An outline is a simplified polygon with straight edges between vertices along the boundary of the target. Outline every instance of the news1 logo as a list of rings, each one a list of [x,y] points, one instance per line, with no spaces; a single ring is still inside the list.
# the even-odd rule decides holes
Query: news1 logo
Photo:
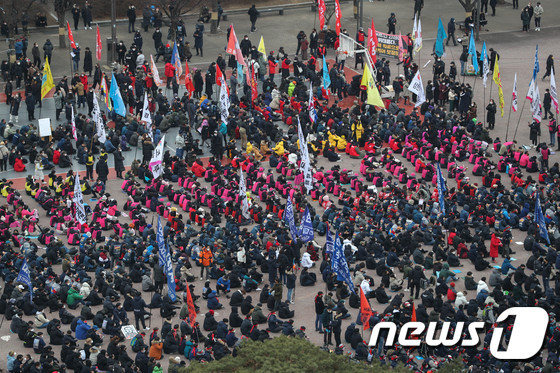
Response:
[[[539,307],[514,307],[506,310],[497,317],[496,323],[504,322],[508,317],[514,316],[515,318],[506,350],[500,350],[504,330],[503,326],[494,328],[490,344],[490,352],[495,358],[503,360],[520,360],[529,359],[536,355],[542,346],[546,333],[549,320],[548,312]],[[484,322],[474,322],[469,324],[464,333],[465,322],[457,322],[453,335],[449,336],[451,322],[443,322],[438,337],[436,337],[438,322],[423,323],[419,322],[408,322],[401,327],[398,336],[398,343],[404,347],[418,347],[421,343],[420,336],[425,333],[425,343],[430,347],[445,346],[453,346],[459,344],[464,347],[478,346],[480,342],[479,331],[484,329]],[[397,325],[392,322],[380,322],[373,327],[369,346],[377,346],[381,329],[388,331],[384,346],[390,346],[394,344],[397,333]],[[461,338],[465,332],[467,337],[462,339]]]

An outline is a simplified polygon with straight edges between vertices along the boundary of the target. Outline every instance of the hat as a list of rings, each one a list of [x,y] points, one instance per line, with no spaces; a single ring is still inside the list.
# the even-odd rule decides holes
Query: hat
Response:
[[[451,282],[450,285],[451,287],[455,287],[455,283],[453,282]]]
[[[212,315],[214,315],[214,310],[209,310],[209,313]]]
[[[23,290],[24,290],[24,286],[22,285],[18,285],[18,289]]]

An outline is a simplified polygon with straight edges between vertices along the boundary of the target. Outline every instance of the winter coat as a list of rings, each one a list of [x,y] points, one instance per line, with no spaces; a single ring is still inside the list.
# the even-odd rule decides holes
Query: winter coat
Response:
[[[83,70],[89,72],[91,72],[93,69],[92,57],[92,53],[90,50],[86,50],[84,54]]]

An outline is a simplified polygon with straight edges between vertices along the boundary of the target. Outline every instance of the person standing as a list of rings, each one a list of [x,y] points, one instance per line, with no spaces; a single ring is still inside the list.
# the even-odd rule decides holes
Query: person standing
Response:
[[[194,44],[196,52],[196,56],[200,56],[203,57],[203,38],[204,26],[200,24],[197,24],[195,31],[193,35],[194,39]]]
[[[145,302],[141,297],[139,292],[137,292],[135,297],[134,297],[132,302],[133,306],[133,310],[135,319],[136,330],[140,330],[139,325],[139,323],[141,323],[143,328],[147,330],[145,323],[144,315],[146,314],[145,307],[148,307],[147,306]]]
[[[324,327],[324,346],[328,347],[328,346],[332,344],[332,325],[333,321],[332,308],[328,307],[330,308],[326,308],[321,317],[321,320]]]
[[[530,18],[531,18],[529,14],[528,7],[525,7],[522,12],[521,14],[522,26],[522,31],[528,32],[530,27]]]
[[[286,301],[292,304],[294,303],[294,292],[296,285],[296,275],[294,272],[293,268],[286,272],[286,281],[287,293],[287,297]]]
[[[127,10],[127,16],[129,21],[128,26],[128,33],[131,33],[135,31],[136,11],[136,9],[134,5],[130,4]]]
[[[86,163],[86,179],[89,180],[89,179],[93,180],[93,171],[94,161],[94,157],[91,151],[89,151],[87,156]]]
[[[113,151],[114,161],[114,165],[117,177],[117,178],[122,179],[123,179],[122,174],[124,170],[125,172],[124,161],[124,157],[121,151],[121,147],[120,144],[114,152]]]
[[[79,43],[76,43],[76,48],[73,48],[72,51],[72,59],[74,72],[78,72],[79,70],[80,54],[80,50]]]
[[[316,316],[315,325],[315,330],[320,333],[323,333],[322,315],[325,310],[325,304],[323,298],[323,292],[319,291],[316,296],[314,301],[315,307]]]
[[[550,76],[552,72],[553,70],[554,72],[554,58],[552,54],[550,54],[547,59],[546,64],[546,70],[545,74],[542,79],[543,80],[548,76]]]
[[[495,123],[495,118],[497,110],[497,107],[493,99],[490,99],[489,103],[486,108],[487,112],[487,116],[486,118],[488,127],[487,128],[491,130],[494,129]]]
[[[420,20],[421,12],[421,11],[424,5],[424,0],[414,0],[414,14],[412,19],[415,19],[416,16],[418,20],[419,18]]]
[[[543,106],[544,112],[543,119],[550,118],[548,117],[552,118],[554,117],[551,111],[552,100],[551,96],[550,91],[549,89],[546,89],[543,99]]]
[[[77,4],[74,4],[71,10],[74,22],[74,29],[77,30],[79,25],[80,13],[81,13],[79,8]]]
[[[206,270],[206,279],[208,279],[209,275],[209,267],[212,265],[213,261],[213,255],[209,247],[205,246],[200,252],[199,254],[199,258],[198,259],[201,266],[200,279],[202,280],[203,278],[205,268]]]
[[[299,54],[301,47],[302,42],[304,39],[306,35],[304,31],[300,31],[297,35],[297,47],[295,55],[297,56]]]
[[[549,129],[550,143],[549,145],[553,147],[555,146],[556,135],[558,130],[556,121],[553,116],[549,121]]]
[[[495,16],[496,12],[496,10],[497,0],[490,0],[490,6],[492,10],[492,12],[491,16]]]
[[[318,34],[316,30],[317,29],[313,29],[310,35],[309,44],[310,54],[312,55],[316,55],[318,46]]]
[[[92,54],[88,46],[85,49],[84,55],[83,70],[85,74],[87,72],[90,77],[91,77],[93,69]]]
[[[447,27],[448,29],[448,37],[446,41],[446,46],[448,46],[450,40],[453,40],[453,43],[455,47],[457,44],[455,36],[456,27],[454,18],[451,18],[449,22]]]
[[[46,39],[46,41],[44,45],[43,44],[44,59],[46,60],[48,59],[50,65],[52,62],[52,54],[54,47],[50,39]]]
[[[391,13],[390,17],[388,19],[388,24],[387,22],[388,30],[388,34],[396,34],[396,25],[397,21],[395,13]]]
[[[98,180],[100,180],[104,183],[108,182],[107,181],[109,171],[107,163],[107,153],[105,153],[102,149],[100,157],[96,165],[96,171],[98,178]]]
[[[513,9],[518,9],[519,7],[519,0],[512,0],[512,3]]]
[[[28,120],[35,120],[34,113],[36,102],[35,98],[30,92],[26,97],[26,105],[28,113]]]
[[[90,2],[86,1],[83,9],[82,10],[82,16],[84,24],[84,28],[86,31],[89,27],[90,31],[92,29],[91,25],[92,21],[92,6],[88,3]]]
[[[271,290],[272,293],[274,298],[274,306],[273,310],[276,311],[279,309],[280,304],[282,301],[283,292],[283,288],[282,283],[281,283],[279,278],[275,278],[274,283]]]
[[[40,53],[39,47],[37,43],[34,43],[32,49],[33,65],[39,68],[41,64]]]
[[[253,32],[256,31],[256,23],[257,19],[260,14],[256,8],[254,3],[248,11],[248,14],[250,18],[251,26],[251,30],[249,31]]]
[[[543,14],[544,10],[540,2],[537,2],[537,4],[535,8],[534,9],[534,14],[535,20],[534,18],[535,24],[535,30],[537,31],[541,31],[541,18]]]
[[[60,118],[60,115],[64,106],[63,103],[63,96],[61,92],[60,87],[57,86],[55,89],[55,92],[53,96],[54,100],[56,114],[56,118],[57,122]]]

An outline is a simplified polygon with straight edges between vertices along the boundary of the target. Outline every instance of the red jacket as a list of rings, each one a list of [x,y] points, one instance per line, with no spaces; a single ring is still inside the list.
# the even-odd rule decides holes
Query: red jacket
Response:
[[[490,256],[493,258],[497,258],[499,253],[499,248],[501,245],[502,244],[500,239],[494,234],[493,233],[491,239],[490,252]]]
[[[165,68],[164,73],[167,78],[171,78],[174,76],[175,72],[175,68],[169,61],[165,66]]]

